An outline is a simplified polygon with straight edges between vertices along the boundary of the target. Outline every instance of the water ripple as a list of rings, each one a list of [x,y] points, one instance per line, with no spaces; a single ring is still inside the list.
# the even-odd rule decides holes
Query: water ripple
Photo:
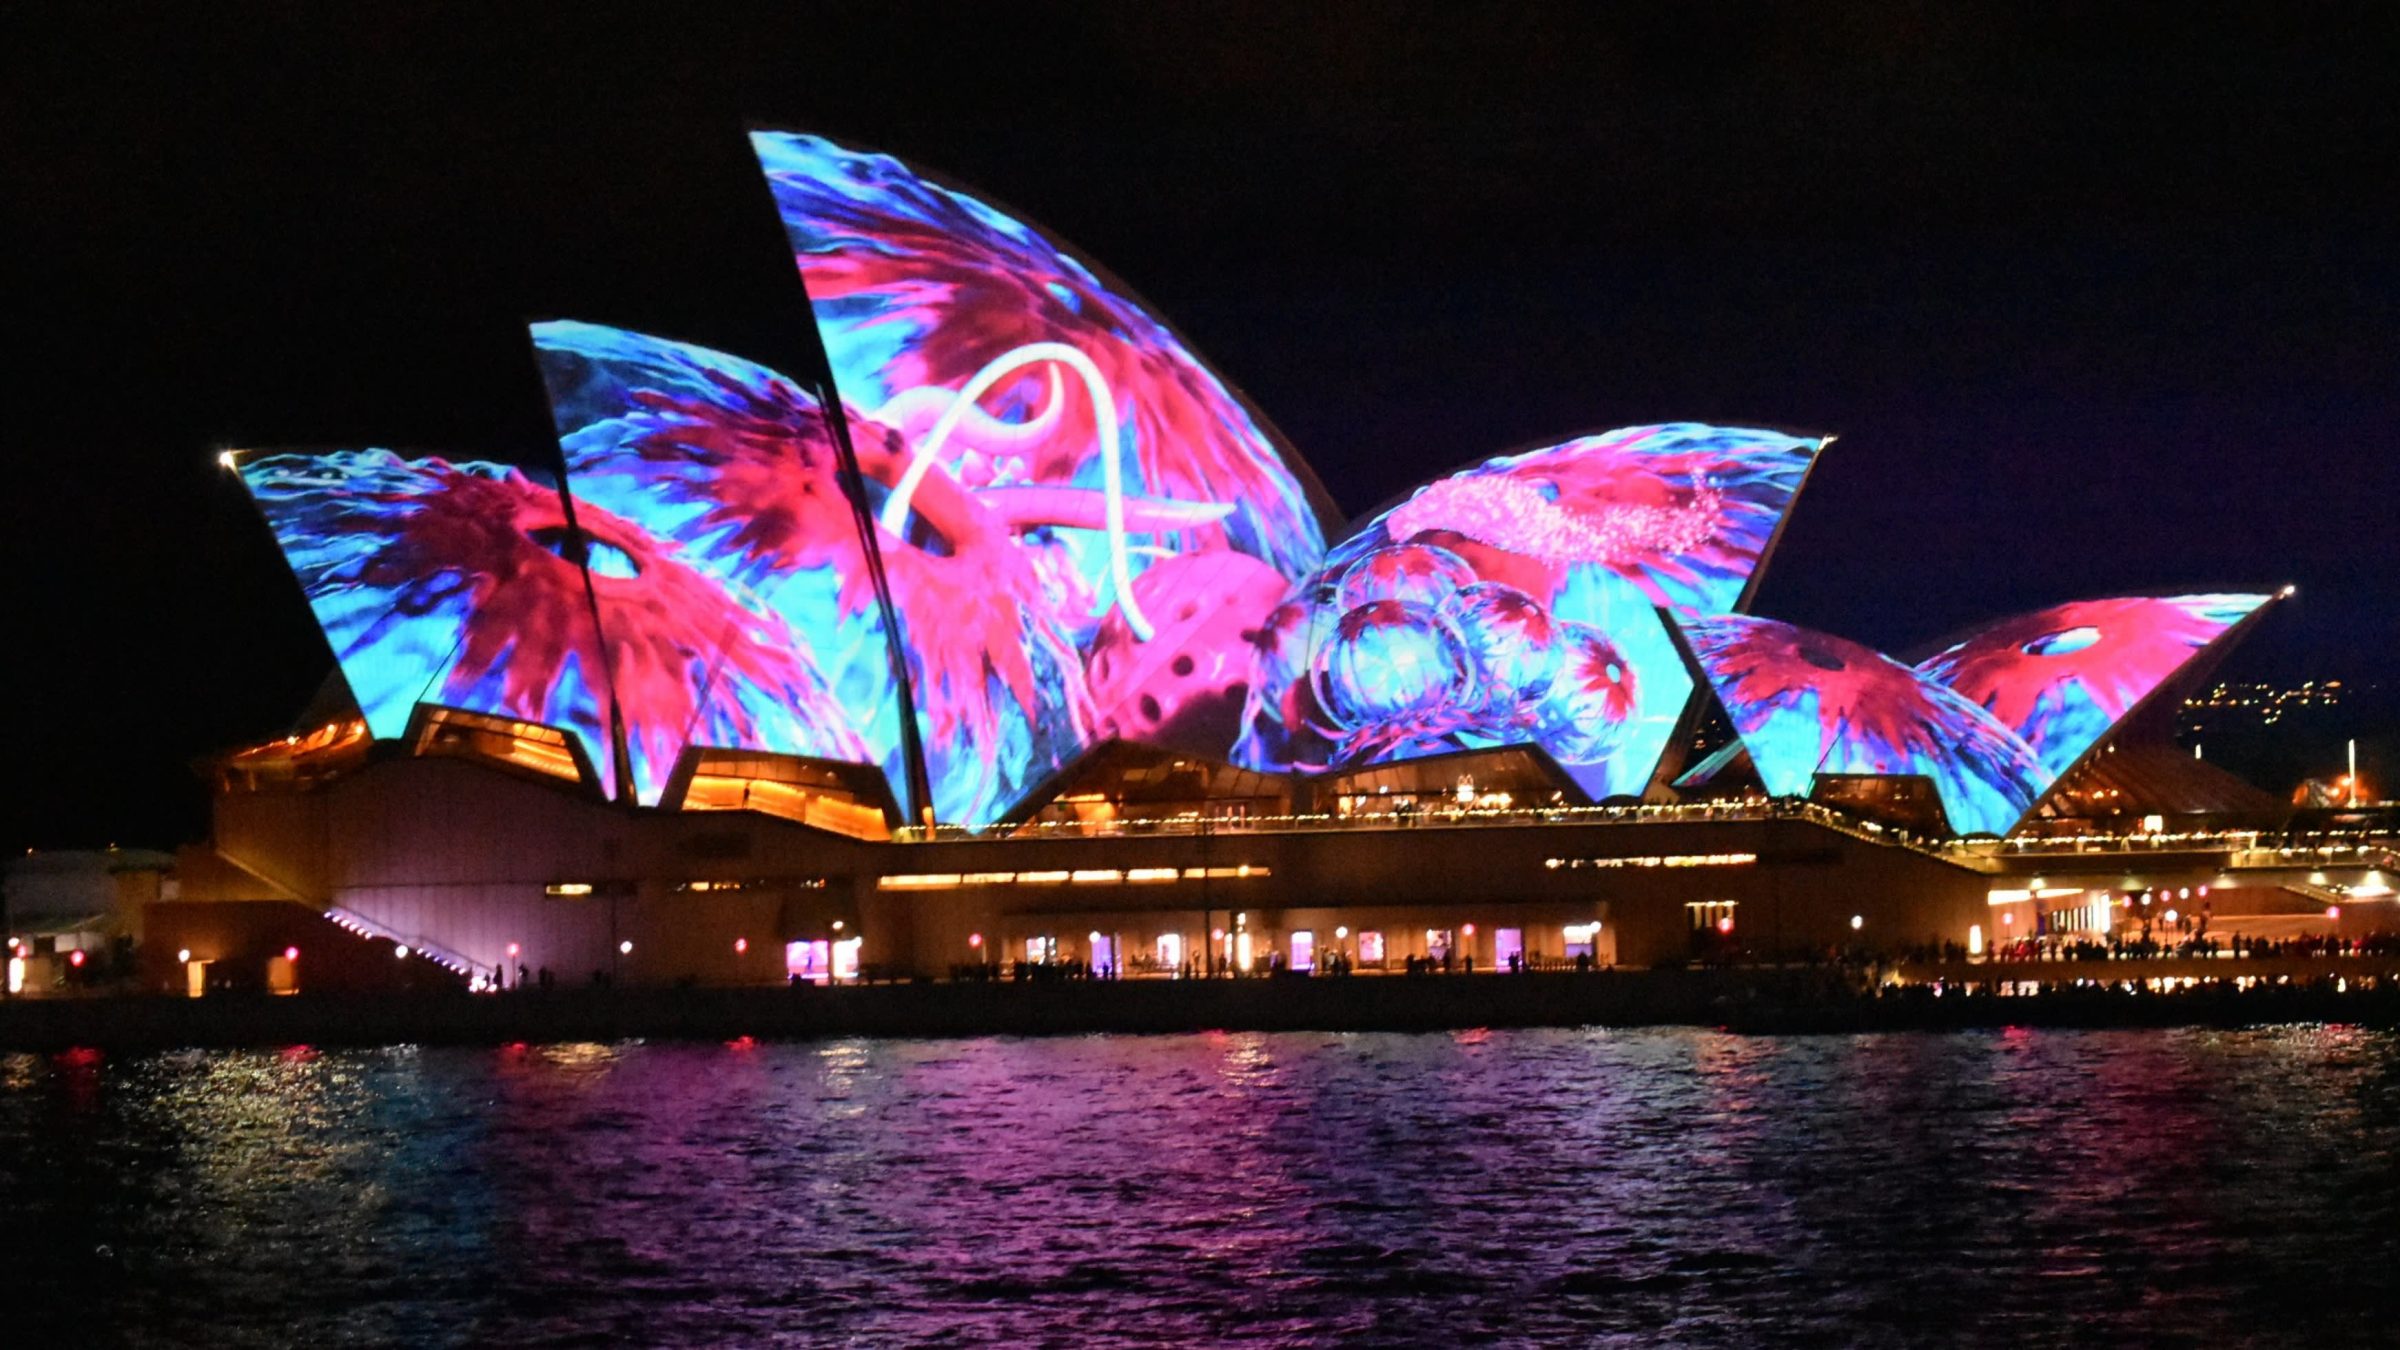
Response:
[[[701,1045],[648,1044],[0,1058],[0,1205],[15,1234],[13,1335],[146,1345],[762,1344],[1227,1343],[1757,1345],[2378,1343],[2400,1269],[2400,1040],[2338,1026],[2234,1032],[2055,1032],[1751,1039],[1698,1031],[1520,1031],[1478,1037],[1309,1034]]]

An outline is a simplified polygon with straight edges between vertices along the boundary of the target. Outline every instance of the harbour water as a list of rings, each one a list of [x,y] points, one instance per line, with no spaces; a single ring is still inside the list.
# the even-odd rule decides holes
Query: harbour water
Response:
[[[2241,1030],[2035,1031],[1754,1038],[1689,1029],[558,1045],[0,1056],[0,1203],[11,1342],[19,1345],[926,1344],[981,1342],[1763,1344],[2390,1344],[2400,1333],[2400,1036],[2343,1026]]]

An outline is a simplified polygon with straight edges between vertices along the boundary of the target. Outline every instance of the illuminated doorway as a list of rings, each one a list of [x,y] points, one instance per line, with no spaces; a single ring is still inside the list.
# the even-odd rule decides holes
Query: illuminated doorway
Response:
[[[1288,968],[1294,971],[1314,971],[1314,935],[1312,930],[1299,930],[1290,934]]]
[[[1563,928],[1564,954],[1569,958],[1591,958],[1597,955],[1596,941],[1601,925],[1596,921],[1585,925],[1570,925]]]
[[[1494,968],[1505,972],[1521,966],[1524,953],[1523,929],[1505,927],[1494,930]]]
[[[824,940],[798,941],[786,943],[786,966],[788,975],[807,982],[821,984],[855,981],[858,977],[861,939],[854,937],[837,942]]]

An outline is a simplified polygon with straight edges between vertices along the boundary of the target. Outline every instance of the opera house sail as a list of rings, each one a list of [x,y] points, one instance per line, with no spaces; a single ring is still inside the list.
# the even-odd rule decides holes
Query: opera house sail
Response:
[[[1419,488],[1345,532],[1308,467],[1261,415],[1125,285],[1021,217],[893,159],[803,135],[761,131],[751,138],[820,337],[830,384],[672,339],[569,320],[530,332],[555,418],[560,455],[539,465],[371,448],[240,454],[237,466],[291,564],[372,737],[399,741],[428,724],[526,729],[524,756],[606,798],[649,807],[697,801],[721,778],[836,785],[855,813],[978,830],[1006,822],[1106,745],[1146,747],[1292,780],[1512,747],[1537,749],[1584,802],[1673,797],[1677,737],[1715,706],[1737,736],[1707,767],[1743,759],[1768,795],[1807,797],[1823,775],[1924,776],[1956,833],[2006,833],[2141,701],[2256,615],[2268,596],[2208,594],[2079,602],[1988,625],[1913,665],[1747,612],[1758,575],[1827,437],[1677,422],[1596,432],[1484,459]]]

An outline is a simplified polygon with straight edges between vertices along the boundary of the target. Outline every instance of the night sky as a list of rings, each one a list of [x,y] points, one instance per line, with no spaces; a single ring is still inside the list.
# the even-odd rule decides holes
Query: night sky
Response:
[[[195,757],[287,726],[331,664],[296,586],[240,489],[212,463],[217,446],[382,445],[541,464],[557,454],[522,325],[570,316],[713,345],[790,369],[810,360],[806,304],[742,133],[751,124],[809,130],[909,158],[1036,219],[1127,280],[1279,425],[1351,514],[1469,459],[1602,427],[1687,418],[1839,432],[1800,500],[1756,610],[1896,649],[2014,608],[2135,589],[2302,586],[2227,673],[2391,680],[2400,621],[2390,535],[2400,490],[2400,219],[2383,199],[2400,159],[2393,8],[2162,9],[2154,26],[2004,4],[1663,8],[1292,5],[1227,6],[683,7],[543,14],[525,7],[189,6],[180,21],[99,20],[82,5],[0,17],[0,149],[11,250],[6,602],[9,793],[0,845],[173,844],[206,828]]]

